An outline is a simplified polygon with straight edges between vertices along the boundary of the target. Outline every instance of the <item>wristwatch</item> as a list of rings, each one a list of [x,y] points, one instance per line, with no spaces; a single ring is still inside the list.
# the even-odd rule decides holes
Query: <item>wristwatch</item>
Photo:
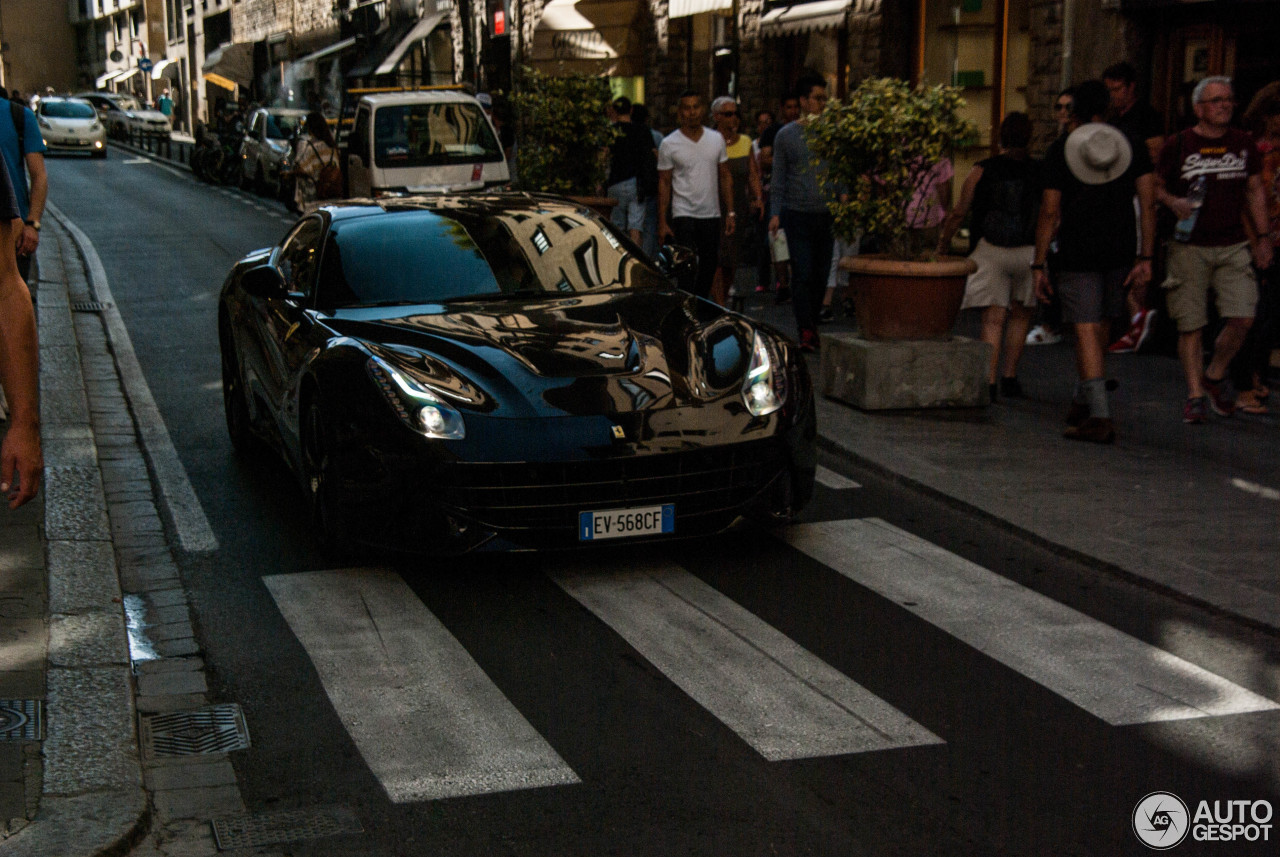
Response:
[[[41,228],[41,224],[39,220],[31,219],[24,219],[24,224],[33,228],[38,232]]]

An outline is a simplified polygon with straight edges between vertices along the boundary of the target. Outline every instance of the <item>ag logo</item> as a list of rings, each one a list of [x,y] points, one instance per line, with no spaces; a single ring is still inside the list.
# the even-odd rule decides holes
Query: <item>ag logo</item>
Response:
[[[1137,838],[1145,845],[1155,850],[1168,850],[1180,844],[1188,833],[1190,819],[1186,804],[1173,793],[1158,791],[1149,794],[1139,801],[1132,814],[1132,827]]]

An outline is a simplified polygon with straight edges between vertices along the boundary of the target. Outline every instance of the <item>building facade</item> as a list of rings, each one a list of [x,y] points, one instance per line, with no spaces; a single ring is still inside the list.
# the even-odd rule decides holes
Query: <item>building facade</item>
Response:
[[[25,94],[36,92],[44,93],[50,87],[63,93],[75,86],[77,79],[77,65],[75,59],[75,36],[68,16],[59,7],[49,11],[47,3],[40,0],[6,0],[0,7],[0,89],[10,92],[15,89]]]

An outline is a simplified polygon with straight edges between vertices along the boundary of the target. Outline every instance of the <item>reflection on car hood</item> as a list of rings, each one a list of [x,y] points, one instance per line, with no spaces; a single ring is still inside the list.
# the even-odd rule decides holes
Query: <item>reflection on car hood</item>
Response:
[[[326,323],[338,333],[360,339],[429,352],[453,366],[471,382],[487,390],[505,416],[539,416],[614,413],[707,403],[739,389],[751,346],[751,323],[714,305],[675,291],[629,291],[546,298],[463,302],[447,305],[342,310]]]

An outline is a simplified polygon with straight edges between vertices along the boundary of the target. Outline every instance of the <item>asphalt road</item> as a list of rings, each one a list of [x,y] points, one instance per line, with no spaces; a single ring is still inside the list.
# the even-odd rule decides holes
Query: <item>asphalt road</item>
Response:
[[[114,151],[106,162],[50,160],[51,199],[94,243],[161,414],[220,548],[211,554],[178,554],[216,696],[243,706],[253,746],[232,756],[250,811],[346,806],[365,832],[300,840],[283,851],[294,855],[1142,854],[1131,816],[1141,797],[1161,790],[1210,800],[1280,800],[1280,726],[1277,640],[1084,568],[831,457],[823,457],[824,481],[801,526],[787,533],[742,532],[692,545],[607,550],[583,559],[522,555],[412,564],[351,574],[332,567],[315,547],[300,492],[281,466],[234,456],[223,427],[215,324],[217,289],[236,258],[282,238],[290,220],[278,203],[199,184],[187,173]],[[1267,844],[1183,841],[1175,853],[1274,854],[1276,830]]]

